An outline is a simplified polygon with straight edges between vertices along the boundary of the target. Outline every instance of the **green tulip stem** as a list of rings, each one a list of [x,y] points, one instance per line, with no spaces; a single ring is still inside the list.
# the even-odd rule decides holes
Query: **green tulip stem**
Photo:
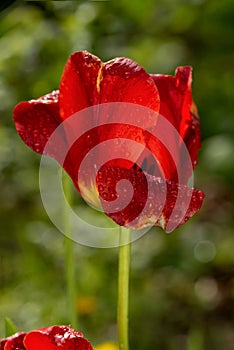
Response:
[[[71,325],[74,329],[78,329],[77,320],[76,296],[76,288],[75,267],[75,263],[74,254],[73,247],[74,249],[74,244],[71,238],[72,233],[71,231],[71,227],[69,209],[65,202],[64,205],[64,243],[65,255],[66,277],[67,299],[67,305],[69,321]],[[63,181],[64,191],[68,202],[71,203],[72,195],[71,187],[71,183],[69,177],[64,173]]]
[[[119,350],[129,350],[129,345],[128,325],[129,321],[128,319],[129,307],[129,282],[130,260],[130,237],[131,233],[130,230],[120,226],[120,233],[119,260],[118,283],[118,308],[117,312],[118,326],[118,332]]]

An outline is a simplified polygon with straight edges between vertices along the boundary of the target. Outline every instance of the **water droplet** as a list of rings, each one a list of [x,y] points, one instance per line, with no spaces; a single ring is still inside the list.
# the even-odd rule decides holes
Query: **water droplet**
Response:
[[[103,199],[107,199],[107,193],[103,192],[105,193],[102,193],[102,197]]]
[[[130,77],[130,73],[129,72],[125,72],[124,75],[126,79],[129,79]]]
[[[198,197],[201,201],[203,198],[203,194],[198,195],[197,193],[193,193],[192,198],[192,202],[197,202]]]
[[[42,128],[42,133],[45,137],[46,136],[48,135],[47,130],[46,128]]]
[[[91,145],[93,140],[92,139],[91,135],[89,133],[86,137],[86,143],[87,147],[91,147],[89,146]]]
[[[104,186],[100,184],[98,186],[98,191],[101,192],[104,190]]]
[[[111,184],[112,182],[112,178],[111,177],[107,177],[106,182],[107,184]]]
[[[40,144],[39,143],[35,143],[34,145],[35,147],[35,151],[39,153],[41,150]]]
[[[140,142],[141,141],[141,137],[140,136],[136,136],[135,139],[136,142]]]

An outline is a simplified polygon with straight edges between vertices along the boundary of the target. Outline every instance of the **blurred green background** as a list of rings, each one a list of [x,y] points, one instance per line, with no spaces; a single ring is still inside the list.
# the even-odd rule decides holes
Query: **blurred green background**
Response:
[[[15,131],[12,119],[13,106],[20,101],[38,97],[57,88],[65,62],[72,52],[83,49],[87,49],[105,61],[117,56],[126,56],[132,58],[152,73],[173,74],[177,65],[192,65],[194,69],[193,94],[199,109],[203,147],[199,155],[199,165],[195,172],[196,187],[205,191],[206,197],[202,210],[190,221],[172,234],[168,235],[158,228],[152,228],[148,234],[133,244],[132,249],[130,317],[130,335],[131,349],[190,350],[230,350],[234,348],[234,165],[233,159],[234,149],[233,83],[234,79],[234,0],[157,0],[63,1],[1,1],[0,26],[0,231],[0,336],[4,335],[3,317],[9,316],[21,331],[58,323],[69,323],[66,304],[63,237],[49,220],[41,202],[38,180],[40,156],[34,153],[23,144]],[[80,328],[94,345],[109,340],[116,341],[116,323],[117,249],[96,249],[75,245],[78,294],[77,307]]]

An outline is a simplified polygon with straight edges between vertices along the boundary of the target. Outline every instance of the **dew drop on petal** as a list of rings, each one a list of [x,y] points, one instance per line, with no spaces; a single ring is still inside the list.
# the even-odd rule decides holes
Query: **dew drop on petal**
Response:
[[[107,177],[106,182],[108,185],[112,183],[113,181],[111,177]]]
[[[140,142],[141,141],[141,137],[140,136],[136,136],[135,139],[136,142]]]
[[[102,197],[103,199],[107,199],[107,193],[103,192],[105,193],[102,193]]]
[[[98,188],[99,192],[102,192],[104,189],[103,185],[99,184],[101,185],[98,185]]]

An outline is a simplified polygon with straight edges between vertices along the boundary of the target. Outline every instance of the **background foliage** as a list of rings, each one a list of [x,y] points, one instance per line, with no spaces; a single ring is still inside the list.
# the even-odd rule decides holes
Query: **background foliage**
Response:
[[[188,223],[169,236],[156,227],[132,246],[131,293],[130,317],[132,349],[191,350],[208,350],[233,349],[234,339],[234,228],[233,205],[234,165],[233,161],[234,145],[233,87],[234,75],[234,4],[232,0],[163,0],[57,1],[9,1],[1,1],[0,27],[0,224],[0,336],[4,336],[3,317],[8,316],[16,323],[19,329],[27,330],[52,324],[69,322],[66,309],[63,243],[63,237],[51,224],[42,205],[38,185],[38,172],[40,157],[25,147],[16,133],[12,120],[13,106],[20,101],[35,98],[57,88],[64,65],[69,55],[76,50],[86,49],[106,60],[119,56],[131,57],[151,72],[173,74],[176,66],[188,64],[194,66],[194,98],[199,108],[203,145],[199,159],[199,166],[195,173],[196,187],[204,190],[206,198],[200,213]],[[94,249],[76,245],[78,298],[77,302],[80,330],[95,344],[116,338],[116,319],[117,249]]]

